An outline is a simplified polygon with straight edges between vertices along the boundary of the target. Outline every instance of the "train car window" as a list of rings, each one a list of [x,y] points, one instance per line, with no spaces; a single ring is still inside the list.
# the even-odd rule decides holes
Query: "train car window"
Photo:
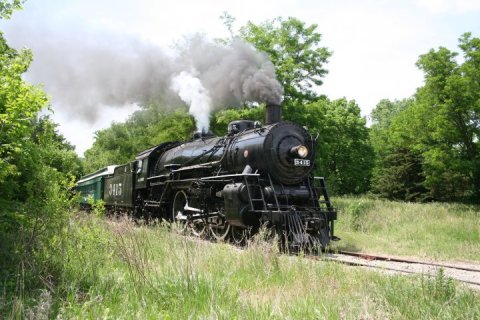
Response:
[[[138,160],[137,163],[137,173],[141,173],[143,170],[143,160]]]

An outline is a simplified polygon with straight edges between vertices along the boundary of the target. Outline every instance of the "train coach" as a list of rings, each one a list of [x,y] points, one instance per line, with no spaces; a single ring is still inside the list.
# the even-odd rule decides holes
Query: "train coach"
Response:
[[[77,182],[75,187],[76,191],[80,193],[79,203],[83,206],[87,206],[96,201],[105,199],[104,191],[105,187],[105,179],[109,177],[113,176],[116,165],[111,165],[84,176]]]

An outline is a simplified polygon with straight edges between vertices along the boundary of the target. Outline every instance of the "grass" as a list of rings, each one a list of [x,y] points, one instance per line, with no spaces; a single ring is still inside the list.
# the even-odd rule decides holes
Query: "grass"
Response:
[[[371,199],[364,197],[355,198],[349,197],[341,198],[333,198],[333,202],[339,211],[339,217],[336,226],[336,233],[342,240],[335,244],[334,247],[345,250],[392,254],[443,260],[461,260],[480,261],[480,207],[457,204],[435,203],[421,204],[405,203]]]
[[[277,245],[255,238],[244,251],[225,244],[213,244],[179,235],[167,225],[139,225],[125,218],[114,221],[94,216],[79,215],[70,223],[68,240],[63,251],[51,259],[59,259],[63,264],[62,270],[50,287],[31,292],[20,299],[9,300],[4,296],[2,301],[8,301],[6,318],[115,319],[379,319],[453,319],[474,319],[480,317],[480,295],[450,280],[440,273],[433,279],[416,276],[410,277],[383,274],[324,261],[313,261],[298,257],[278,255]]]

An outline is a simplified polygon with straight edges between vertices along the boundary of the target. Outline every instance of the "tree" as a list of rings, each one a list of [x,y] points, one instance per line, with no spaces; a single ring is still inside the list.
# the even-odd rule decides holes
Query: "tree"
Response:
[[[480,202],[480,159],[479,154],[480,122],[479,118],[480,108],[480,38],[471,38],[471,34],[466,33],[459,40],[459,46],[463,54],[463,62],[459,63],[456,58],[459,54],[443,47],[420,56],[417,65],[425,74],[425,84],[417,90],[414,99],[402,106],[398,103],[378,105],[372,116],[382,120],[372,126],[372,141],[378,155],[376,168],[374,172],[376,189],[381,193],[410,200],[414,199],[452,201],[471,201]],[[398,177],[403,177],[403,182],[399,181]]]
[[[33,55],[27,50],[18,51],[9,47],[0,31],[0,279],[9,297],[21,282],[22,291],[18,293],[23,296],[24,288],[39,282],[40,276],[47,280],[56,266],[48,258],[54,244],[58,243],[59,235],[64,231],[68,216],[68,208],[72,203],[70,189],[73,184],[73,176],[80,175],[79,161],[73,149],[55,129],[55,125],[47,118],[38,118],[39,111],[49,106],[46,94],[39,88],[25,82],[21,76],[27,71]],[[13,9],[20,7],[21,1],[0,1],[0,16],[8,19]]]
[[[417,65],[425,74],[425,85],[417,91],[417,113],[424,116],[425,129],[418,147],[423,149],[425,175],[426,179],[425,184],[434,198],[447,200],[456,199],[470,199],[480,203],[480,159],[479,155],[480,119],[480,38],[472,38],[470,33],[465,33],[459,40],[459,46],[463,54],[464,62],[460,64],[456,59],[457,53],[441,47],[437,50],[431,50],[419,58]]]
[[[17,172],[13,159],[23,151],[22,147],[24,143],[23,137],[29,135],[31,128],[31,120],[46,104],[47,99],[45,94],[37,88],[25,83],[22,78],[22,74],[27,70],[32,58],[31,52],[24,50],[18,52],[7,45],[2,33],[0,33],[0,184],[9,176],[15,175]]]
[[[391,101],[386,99],[381,100],[371,114],[372,125],[370,129],[370,138],[375,154],[375,158],[372,181],[372,191],[384,197],[391,199],[413,201],[418,200],[426,190],[423,187],[424,178],[422,172],[422,158],[420,154],[412,149],[412,141],[403,135],[409,131],[404,127],[409,125],[409,115],[404,115],[405,111],[415,103],[414,99],[408,99]]]
[[[25,0],[1,0],[0,3],[0,18],[9,19],[14,10],[22,9],[21,8],[21,6],[24,1]]]
[[[361,116],[360,109],[355,102],[342,99],[331,101],[325,98],[304,106],[301,112],[295,112],[296,106],[287,106],[285,119],[307,127],[312,137],[317,137],[316,164],[315,175],[324,176],[332,192],[336,194],[356,194],[365,192],[369,189],[372,164],[373,160],[373,152],[370,142],[365,118]]]
[[[221,110],[213,114],[211,125],[211,131],[216,134],[220,136],[226,134],[228,125],[232,121],[242,119],[257,121],[263,122],[265,115],[265,105],[260,105],[259,107],[253,108],[246,107],[238,109],[229,109]]]
[[[148,148],[166,141],[182,141],[188,139],[194,131],[195,127],[193,119],[186,110],[182,109],[172,112],[159,111],[159,108],[154,106],[148,106],[136,112],[129,117],[125,123],[114,123],[108,128],[96,132],[95,142],[92,147],[85,152],[85,159],[84,164],[87,172],[92,172],[103,167],[114,164],[122,164],[133,160],[138,153]]]
[[[371,112],[370,117],[372,121],[371,129],[381,129],[388,128],[391,124],[396,115],[397,115],[404,110],[415,101],[411,98],[407,99],[391,101],[387,99],[382,99]]]
[[[381,100],[371,114],[371,118],[373,123],[370,130],[370,137],[373,148],[375,152],[375,164],[373,169],[372,186],[372,191],[382,196],[390,199],[412,201],[426,200],[426,190],[423,185],[425,178],[423,172],[423,158],[420,151],[415,148],[416,138],[411,133],[417,130],[423,130],[418,128],[412,129],[417,123],[412,122],[413,117],[410,111],[413,109],[415,100],[411,98],[398,101]]]
[[[284,88],[284,104],[300,105],[304,103],[313,101],[318,98],[314,87],[319,86],[323,83],[322,78],[326,75],[327,71],[324,67],[332,53],[326,48],[320,46],[321,34],[316,31],[317,25],[315,24],[308,26],[303,22],[295,18],[291,17],[285,20],[280,17],[260,24],[256,24],[249,22],[240,29],[240,37],[253,44],[258,50],[266,53],[274,65],[278,79]]]
[[[357,194],[366,192],[370,187],[371,169],[373,165],[373,152],[370,142],[368,132],[366,125],[366,119],[362,117],[360,109],[354,101],[347,101],[345,98],[332,101],[324,100],[312,104],[320,107],[319,111],[324,113],[324,119],[317,124],[319,135],[319,144],[317,148],[318,152],[317,158],[319,163],[317,173],[324,175],[332,188],[332,191],[338,194]]]

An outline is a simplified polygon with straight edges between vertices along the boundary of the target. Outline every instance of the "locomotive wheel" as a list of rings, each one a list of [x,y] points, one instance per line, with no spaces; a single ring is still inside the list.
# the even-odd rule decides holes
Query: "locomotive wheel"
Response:
[[[209,228],[212,235],[217,241],[224,241],[227,236],[229,232],[231,227],[230,226],[222,217],[215,217],[209,219]]]
[[[205,223],[204,219],[197,219],[193,220],[187,213],[185,209],[188,205],[188,197],[186,193],[182,190],[176,192],[174,199],[172,209],[172,220],[178,227],[184,233],[187,229],[194,235],[200,237],[204,235],[206,230]]]
[[[204,235],[205,235],[207,228],[206,230],[205,220],[203,219],[195,219],[197,220],[190,221],[188,225],[189,227],[189,229],[194,236],[201,237]]]
[[[185,207],[188,203],[188,197],[184,191],[177,191],[175,195],[172,207],[172,218],[171,216],[172,221],[179,231],[185,232],[187,228],[187,217],[185,213]]]
[[[242,245],[245,243],[247,235],[247,229],[245,228],[240,227],[236,226],[232,226],[231,231],[231,238],[233,242],[237,245]]]

